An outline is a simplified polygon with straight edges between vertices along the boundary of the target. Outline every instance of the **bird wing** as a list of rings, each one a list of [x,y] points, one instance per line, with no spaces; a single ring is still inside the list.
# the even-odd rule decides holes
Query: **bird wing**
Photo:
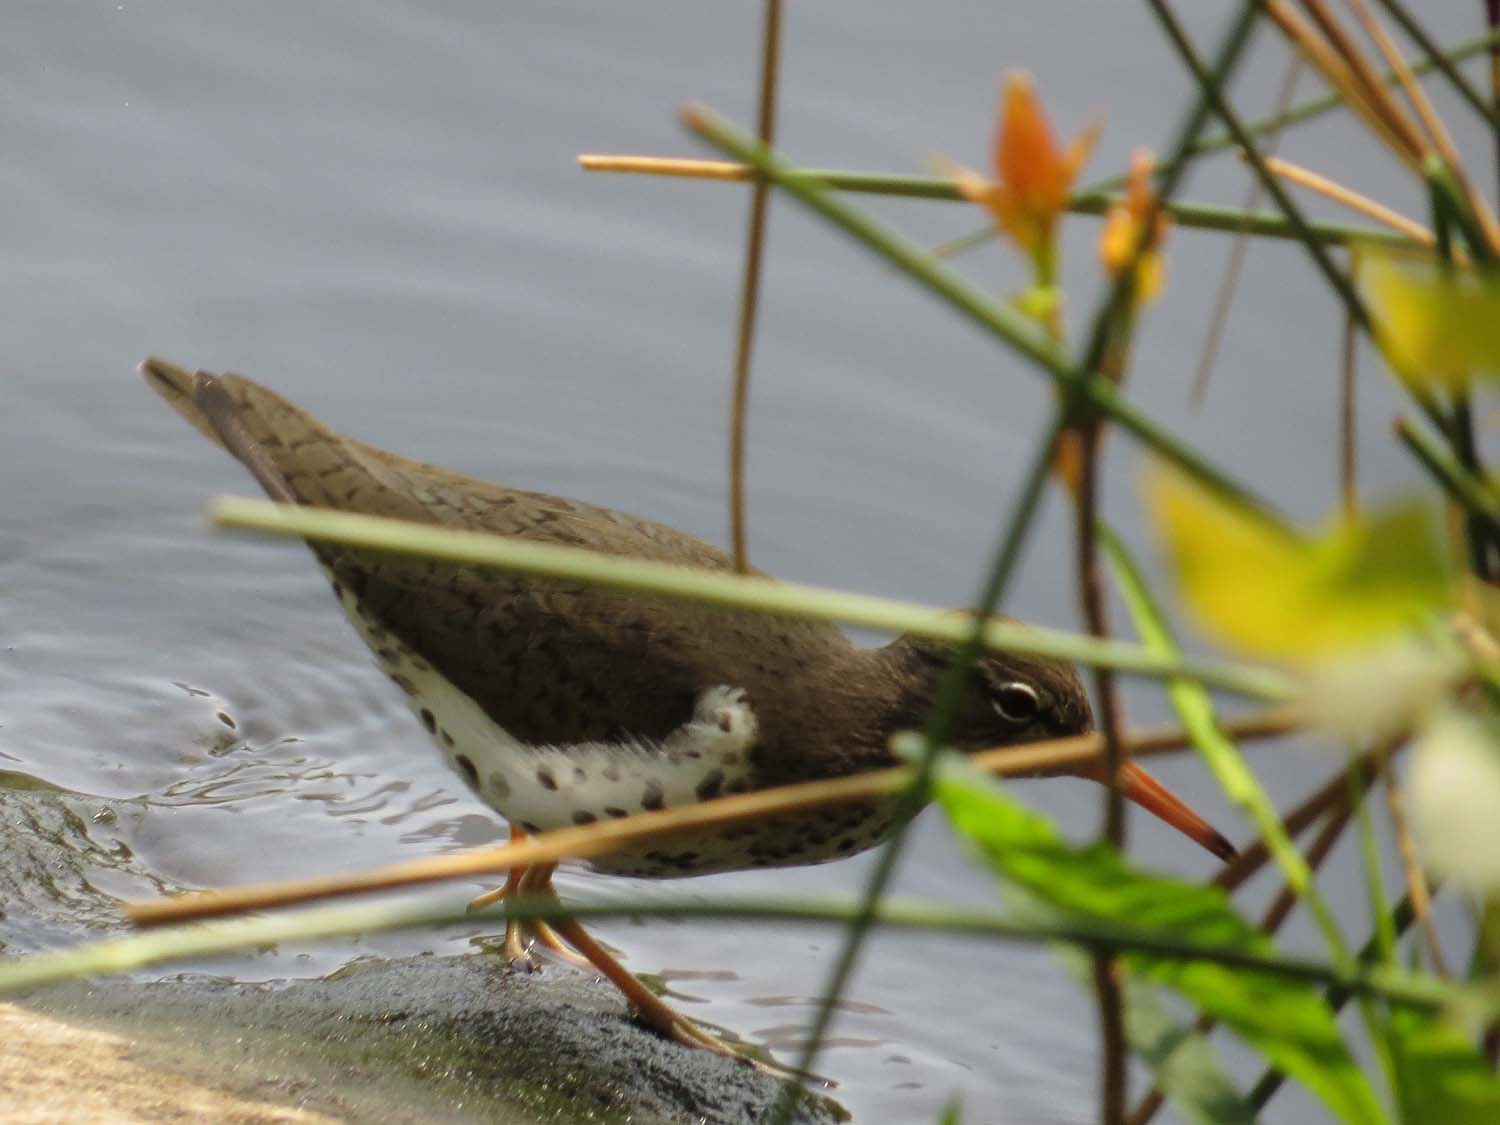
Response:
[[[788,653],[808,661],[849,651],[849,641],[833,626],[782,620],[677,600],[611,591],[589,585],[314,542],[313,552],[370,616],[430,663],[512,735],[526,742],[556,744],[625,738],[660,740],[687,719],[700,690],[720,683],[748,689],[752,702],[798,692],[788,681]],[[244,462],[270,496],[281,501],[416,521],[719,571],[733,570],[731,559],[712,545],[666,526],[606,508],[483,482],[347,438],[278,395],[243,376],[193,374],[158,359],[141,365],[148,382],[199,430]]]

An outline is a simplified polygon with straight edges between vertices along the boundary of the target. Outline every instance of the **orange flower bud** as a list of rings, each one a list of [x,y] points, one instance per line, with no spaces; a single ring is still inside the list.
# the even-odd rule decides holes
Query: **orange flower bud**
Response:
[[[1052,250],[1058,218],[1067,205],[1073,184],[1098,136],[1098,125],[1089,127],[1064,150],[1060,149],[1030,79],[1022,73],[1008,77],[1003,93],[993,152],[994,183],[962,168],[956,171],[957,186],[966,197],[989,210],[1001,228],[1022,250],[1034,255]]]
[[[1138,149],[1133,153],[1125,197],[1110,207],[1099,240],[1100,258],[1106,273],[1117,277],[1128,265],[1132,254],[1142,237],[1143,228],[1153,210],[1153,195],[1150,182],[1152,163],[1149,151]],[[1168,226],[1166,216],[1157,210],[1150,231],[1145,237],[1135,274],[1135,300],[1139,306],[1153,300],[1163,287],[1165,267],[1160,249],[1165,239]]]

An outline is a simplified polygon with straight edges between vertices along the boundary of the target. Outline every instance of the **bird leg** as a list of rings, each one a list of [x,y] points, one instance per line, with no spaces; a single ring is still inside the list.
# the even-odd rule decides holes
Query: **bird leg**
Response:
[[[529,965],[532,960],[530,950],[533,940],[577,966],[596,970],[619,989],[643,1023],[665,1037],[688,1046],[705,1049],[727,1057],[741,1059],[773,1074],[782,1073],[771,1065],[707,1031],[663,1001],[607,951],[574,919],[560,919],[551,924],[538,920],[508,920],[504,950],[509,959]],[[559,901],[551,880],[557,864],[543,864],[511,870],[503,886],[472,899],[469,909],[476,910],[504,900],[522,897],[538,900]],[[512,825],[511,842],[526,839],[524,831]]]
[[[740,1048],[714,1035],[668,1005],[609,953],[574,919],[562,919],[555,923],[556,932],[617,988],[634,1008],[640,1021],[665,1037],[688,1046],[703,1048],[724,1056],[744,1060],[762,1069],[768,1069],[764,1063]]]
[[[533,944],[538,943],[567,962],[579,967],[589,967],[592,962],[568,946],[550,925],[540,920],[508,919],[503,949],[507,959],[533,969],[536,964],[531,952]],[[551,885],[551,877],[556,864],[511,868],[503,886],[475,897],[468,905],[469,911],[476,911],[505,900],[527,895],[556,896]],[[526,832],[513,824],[510,829],[510,843],[526,840]]]

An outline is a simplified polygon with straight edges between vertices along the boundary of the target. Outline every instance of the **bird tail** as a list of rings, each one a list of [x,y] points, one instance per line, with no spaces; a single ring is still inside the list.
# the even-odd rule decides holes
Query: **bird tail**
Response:
[[[153,356],[140,363],[139,370],[145,381],[194,427],[245,465],[273,501],[375,514],[427,523],[436,522],[418,495],[422,474],[432,475],[431,468],[343,436],[262,385],[240,375],[193,372]]]
[[[302,502],[286,475],[269,455],[263,442],[250,432],[240,403],[230,393],[243,387],[226,386],[226,380],[253,386],[235,376],[216,376],[204,371],[191,372],[156,357],[149,357],[138,366],[140,374],[173,408],[203,434],[233,455],[246,466],[271,499],[286,503]]]

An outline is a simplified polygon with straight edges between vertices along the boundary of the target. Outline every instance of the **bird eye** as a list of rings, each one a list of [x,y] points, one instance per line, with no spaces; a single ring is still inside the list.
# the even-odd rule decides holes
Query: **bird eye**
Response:
[[[993,696],[993,706],[997,713],[1008,722],[1019,724],[1027,723],[1035,719],[1041,709],[1041,702],[1035,689],[1023,682],[1009,682],[999,686]]]

